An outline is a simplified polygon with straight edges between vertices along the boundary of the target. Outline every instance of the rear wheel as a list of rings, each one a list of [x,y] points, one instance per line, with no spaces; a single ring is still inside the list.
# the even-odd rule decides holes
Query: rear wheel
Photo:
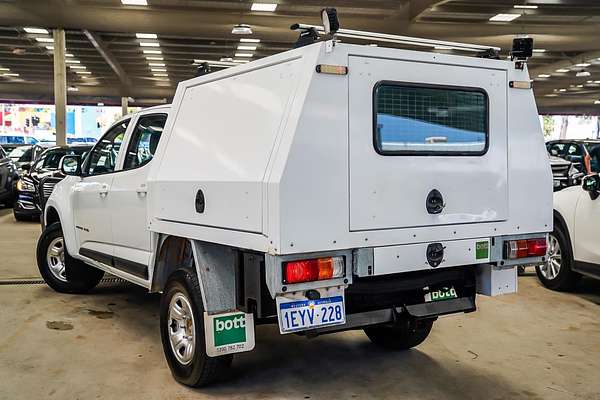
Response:
[[[570,290],[574,289],[582,276],[572,270],[573,260],[571,247],[567,238],[567,233],[562,229],[561,225],[555,224],[554,231],[549,235],[547,260],[544,264],[536,266],[536,272],[539,279],[543,285],[550,289],[562,291]]]
[[[37,251],[37,260],[38,268],[43,279],[50,287],[59,292],[64,293],[84,293],[95,287],[100,281],[104,275],[104,271],[98,269],[90,266],[70,256],[65,245],[63,234],[60,223],[57,222],[50,225],[44,230],[38,242]]]
[[[380,325],[368,327],[364,329],[366,334],[372,343],[387,349],[396,350],[407,350],[420,344],[426,340],[432,328],[434,321],[433,319],[423,320],[413,320],[401,317],[395,323],[388,325]]]
[[[206,353],[204,323],[204,311],[199,284],[196,274],[185,270],[179,270],[170,277],[166,285],[160,304],[160,327],[163,350],[172,374],[177,381],[185,385],[193,387],[205,386],[217,380],[223,376],[233,359],[232,355],[209,357]]]

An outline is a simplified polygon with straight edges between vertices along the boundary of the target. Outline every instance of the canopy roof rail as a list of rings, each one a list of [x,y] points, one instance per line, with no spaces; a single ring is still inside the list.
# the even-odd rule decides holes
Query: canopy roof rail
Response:
[[[454,42],[428,39],[372,32],[347,29],[339,29],[335,34],[336,36],[356,39],[367,40],[378,42],[385,42],[402,44],[421,47],[440,48],[451,50],[458,50],[475,52],[479,52],[491,50],[500,51],[500,47],[487,46]],[[301,30],[308,30],[312,28],[321,33],[325,32],[324,27],[320,26],[301,24],[297,24],[292,27]]]

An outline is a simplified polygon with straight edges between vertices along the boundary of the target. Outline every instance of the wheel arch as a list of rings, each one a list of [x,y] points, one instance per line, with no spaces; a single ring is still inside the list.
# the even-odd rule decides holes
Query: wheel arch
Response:
[[[554,221],[555,227],[560,229],[564,232],[568,242],[571,252],[571,254],[574,254],[574,250],[572,244],[572,240],[569,227],[565,219],[559,211],[555,210],[554,209],[553,215],[554,213]]]
[[[177,236],[167,235],[160,238],[152,276],[151,291],[162,293],[171,274],[179,269],[185,269],[195,272],[198,278],[205,310],[210,313],[229,311],[236,309],[236,268],[239,262],[240,254],[239,249],[224,245],[200,241]]]

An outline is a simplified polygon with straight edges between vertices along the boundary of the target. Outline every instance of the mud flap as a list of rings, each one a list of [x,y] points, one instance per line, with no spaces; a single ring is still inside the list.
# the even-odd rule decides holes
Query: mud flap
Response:
[[[206,312],[204,314],[204,322],[206,349],[207,355],[211,357],[215,357],[227,354],[231,354],[250,351],[254,349],[255,343],[255,335],[253,314],[249,314],[242,312],[235,312],[210,315]]]

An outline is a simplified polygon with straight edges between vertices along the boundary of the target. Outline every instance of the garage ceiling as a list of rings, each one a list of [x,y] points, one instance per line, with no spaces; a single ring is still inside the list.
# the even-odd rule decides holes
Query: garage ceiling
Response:
[[[72,68],[68,68],[69,103],[118,103],[121,95],[133,97],[140,103],[156,103],[168,100],[174,92],[177,82],[194,76],[198,66],[194,59],[207,61],[256,59],[290,49],[297,36],[288,26],[296,22],[319,24],[319,10],[325,6],[337,7],[342,27],[503,47],[502,57],[506,57],[515,35],[528,35],[534,38],[537,51],[529,64],[540,111],[550,113],[600,114],[600,81],[600,2],[596,0],[445,0],[328,0],[258,0],[267,3],[278,3],[275,11],[251,11],[253,2],[238,0],[203,1],[199,0],[146,0],[147,5],[125,5],[126,0],[0,0],[0,98],[8,100],[52,101],[52,56],[51,29],[58,26],[66,29],[67,50]],[[231,31],[235,24],[249,24],[253,33],[249,35],[234,35]],[[503,22],[490,21],[499,14],[515,14]],[[50,33],[28,33],[24,28],[46,28]],[[260,43],[240,43],[240,38],[259,39]],[[236,53],[251,53],[253,57],[236,57]],[[135,33],[156,34],[143,38],[137,38]],[[250,46],[245,50],[238,50],[239,44]],[[140,43],[153,43],[145,47]]]

